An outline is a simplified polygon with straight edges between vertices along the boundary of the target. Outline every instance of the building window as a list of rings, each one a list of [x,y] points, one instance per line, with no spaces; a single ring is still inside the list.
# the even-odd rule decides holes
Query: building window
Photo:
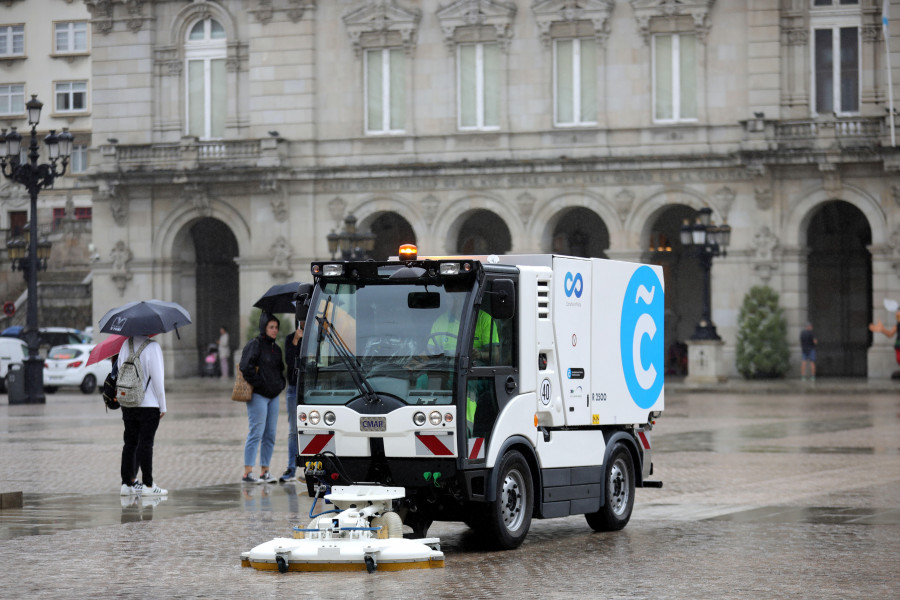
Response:
[[[459,44],[458,49],[458,85],[459,129],[488,130],[499,128],[499,119],[500,91],[499,46],[495,43],[479,43],[475,44]]]
[[[60,113],[79,112],[83,112],[87,110],[87,82],[83,81],[74,81],[70,82],[59,82],[55,84],[55,110]]]
[[[226,107],[226,37],[224,28],[216,21],[212,19],[199,20],[191,29],[185,43],[187,100],[186,105],[187,134],[202,139],[224,138]]]
[[[840,114],[850,114],[859,112],[860,80],[860,50],[859,27],[814,28],[813,44],[814,76],[814,99],[815,113],[819,115],[835,113]]]
[[[74,144],[72,148],[72,152],[70,160],[70,172],[73,174],[79,174],[87,171],[88,161],[88,146],[84,144]]]
[[[653,36],[653,87],[654,121],[663,122],[696,121],[697,117],[697,44],[696,34],[658,34]]]
[[[366,91],[366,132],[371,133],[403,133],[405,121],[405,55],[402,49],[380,49],[365,51]]]
[[[55,53],[61,54],[74,53],[84,53],[88,51],[87,42],[87,22],[64,22],[55,24]]]
[[[555,88],[555,122],[557,126],[595,125],[597,118],[596,42],[588,37],[578,39],[559,39],[554,41],[555,57],[554,64]]]
[[[0,57],[20,56],[24,56],[24,25],[0,25]]]
[[[24,104],[24,84],[0,84],[0,114],[5,115],[23,115],[25,111]]]
[[[63,221],[66,219],[66,209],[58,207],[53,209],[52,216],[52,228],[55,232],[60,229]],[[70,217],[77,221],[92,220],[92,207],[74,207],[74,214]]]
[[[28,216],[27,211],[8,211],[9,223],[9,237],[18,237],[23,235],[25,226],[28,222]]]
[[[817,7],[828,6],[858,5],[859,0],[814,0],[813,5]]]

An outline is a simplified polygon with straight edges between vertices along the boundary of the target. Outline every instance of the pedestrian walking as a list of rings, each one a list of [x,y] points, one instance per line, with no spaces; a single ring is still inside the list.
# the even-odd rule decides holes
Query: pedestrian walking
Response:
[[[242,479],[243,483],[273,483],[277,481],[270,473],[269,468],[275,444],[278,413],[278,397],[285,387],[284,366],[281,349],[276,343],[280,323],[274,315],[264,312],[260,316],[260,334],[248,342],[243,350],[239,366],[244,377],[253,390],[252,398],[247,403],[249,429],[244,450],[244,475]],[[260,472],[259,477],[253,475],[252,470],[259,450]]]
[[[231,353],[229,335],[226,328],[224,326],[220,328],[220,334],[217,345],[218,358],[220,363],[221,379],[229,379],[229,365]]]
[[[297,320],[295,332],[286,339],[284,351],[285,357],[287,382],[286,395],[286,402],[289,425],[288,450],[288,458],[287,467],[278,480],[283,483],[296,480],[296,460],[298,452],[297,424],[296,420],[297,404],[297,390],[298,370],[296,364],[298,354],[304,331],[305,321]]]
[[[807,322],[805,328],[800,332],[801,355],[801,377],[803,381],[807,380],[806,370],[808,364],[810,373],[808,381],[815,381],[816,373],[816,350],[817,340],[811,323]]]
[[[120,370],[128,357],[134,352],[140,353],[137,359],[140,363],[142,374],[142,384],[145,388],[142,403],[135,407],[121,406],[124,429],[124,440],[120,467],[122,484],[120,495],[127,496],[134,494],[141,494],[145,496],[160,496],[167,495],[167,491],[156,484],[153,475],[153,454],[155,435],[161,420],[167,412],[164,383],[164,366],[162,352],[159,344],[146,336],[138,335],[129,338],[123,345],[118,356],[116,368]],[[138,468],[141,474],[141,480],[137,479]]]

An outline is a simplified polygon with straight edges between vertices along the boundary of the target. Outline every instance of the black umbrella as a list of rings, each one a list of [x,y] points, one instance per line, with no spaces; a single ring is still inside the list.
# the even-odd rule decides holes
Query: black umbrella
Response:
[[[261,297],[257,301],[253,306],[257,307],[269,313],[296,313],[297,295],[309,295],[312,291],[312,284],[307,283],[289,282],[291,283],[279,284],[273,286]]]
[[[124,336],[149,335],[164,333],[178,328],[192,323],[191,318],[187,310],[177,303],[157,300],[147,300],[131,302],[107,312],[99,321],[100,331]]]

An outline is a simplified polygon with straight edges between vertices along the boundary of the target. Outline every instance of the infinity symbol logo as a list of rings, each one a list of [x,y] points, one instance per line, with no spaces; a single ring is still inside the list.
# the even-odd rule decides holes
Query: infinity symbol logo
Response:
[[[572,272],[567,272],[564,281],[564,290],[567,297],[571,297],[573,294],[578,298],[582,297],[584,285],[582,274],[577,273],[573,276]]]

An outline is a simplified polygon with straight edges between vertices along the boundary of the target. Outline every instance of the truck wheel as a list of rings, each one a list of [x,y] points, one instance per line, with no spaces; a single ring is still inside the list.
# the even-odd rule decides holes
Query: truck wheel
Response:
[[[498,467],[498,475],[496,493],[496,500],[488,505],[486,524],[489,538],[499,549],[513,549],[521,545],[529,529],[534,505],[532,478],[528,463],[518,451],[513,450],[505,454]]]
[[[630,452],[622,444],[617,444],[611,453],[605,469],[605,479],[606,485],[604,502],[599,511],[585,515],[588,525],[596,531],[615,531],[623,529],[630,519],[633,507],[635,490],[635,480],[633,460]]]

